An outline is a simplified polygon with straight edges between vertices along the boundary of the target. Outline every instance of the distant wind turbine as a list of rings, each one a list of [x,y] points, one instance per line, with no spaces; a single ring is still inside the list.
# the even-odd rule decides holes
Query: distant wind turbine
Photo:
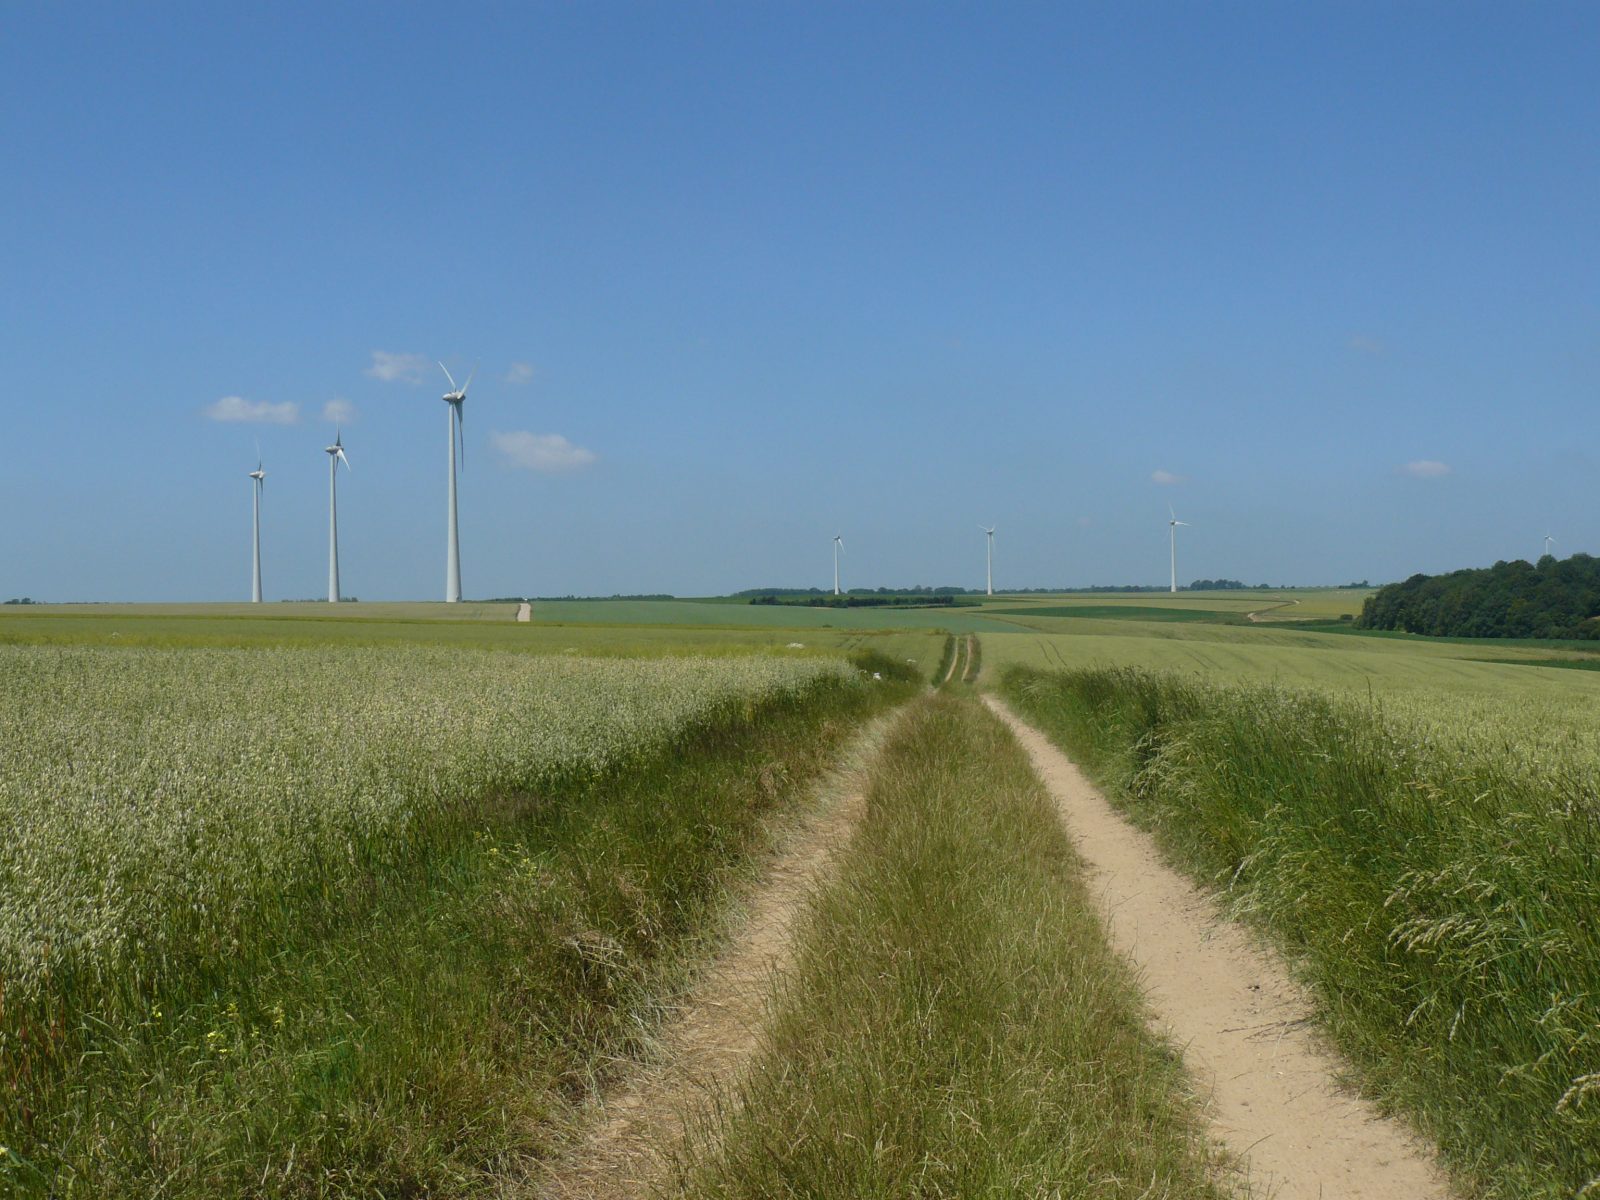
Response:
[[[260,540],[260,512],[265,473],[260,459],[258,445],[258,467],[247,475],[253,480],[253,566],[252,603],[262,603],[262,596]]]
[[[350,465],[342,444],[342,431],[336,430],[336,439],[334,444],[325,448],[330,460],[330,534],[328,600],[337,603],[340,599],[337,529],[336,471],[341,460],[349,470]]]
[[[1546,534],[1543,539],[1545,544],[1544,551],[1545,556],[1551,555],[1551,546],[1557,541],[1551,535]]]
[[[1180,526],[1188,527],[1189,523],[1180,521],[1175,518],[1175,513],[1169,504],[1169,534],[1171,558],[1171,570],[1170,591],[1174,593],[1178,590],[1177,587],[1175,539],[1175,529]]]
[[[834,595],[841,594],[840,586],[839,557],[842,550],[842,537],[836,534],[833,540],[834,546]]]
[[[987,581],[986,594],[990,596],[994,595],[992,584],[992,567],[995,527],[984,527],[980,524],[979,528],[987,534]]]
[[[446,602],[455,603],[461,601],[461,588],[458,522],[457,472],[459,449],[461,467],[464,467],[464,401],[477,367],[469,373],[465,383],[458,387],[449,372],[440,361],[441,370],[445,373],[451,389],[442,398],[449,407],[449,449]]]

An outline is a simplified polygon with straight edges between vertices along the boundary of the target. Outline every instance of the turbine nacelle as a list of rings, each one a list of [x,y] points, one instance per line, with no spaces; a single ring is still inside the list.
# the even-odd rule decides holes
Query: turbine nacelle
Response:
[[[472,380],[475,375],[476,367],[472,370],[464,383],[458,386],[446,367],[440,362],[441,369],[445,374],[451,389],[441,397],[444,402],[459,406],[465,399]]]
[[[342,431],[336,431],[336,439],[334,444],[324,448],[325,452],[335,459],[337,464],[341,460],[349,470],[350,464],[342,445]]]

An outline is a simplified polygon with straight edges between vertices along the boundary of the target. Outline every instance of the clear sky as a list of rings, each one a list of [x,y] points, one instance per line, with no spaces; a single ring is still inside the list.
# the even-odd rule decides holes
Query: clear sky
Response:
[[[0,8],[0,346],[6,377],[0,438],[0,599],[229,600],[249,597],[250,468],[265,460],[264,568],[267,599],[322,595],[326,580],[327,444],[340,420],[353,471],[339,483],[343,588],[362,598],[443,598],[447,413],[437,357],[459,374],[481,363],[466,404],[461,550],[466,595],[700,592],[831,584],[831,536],[844,535],[846,585],[982,584],[984,524],[995,523],[997,587],[1166,581],[1168,503],[1182,520],[1179,575],[1302,584],[1377,581],[1536,554],[1548,532],[1562,554],[1600,548],[1600,5],[1376,3],[671,3],[6,5]]]

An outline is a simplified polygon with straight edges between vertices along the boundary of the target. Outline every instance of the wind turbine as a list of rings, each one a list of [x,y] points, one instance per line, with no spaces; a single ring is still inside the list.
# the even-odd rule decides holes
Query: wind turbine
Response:
[[[992,562],[995,527],[984,527],[980,524],[979,528],[987,534],[987,583],[986,594],[990,596],[994,595],[992,584]]]
[[[458,387],[449,372],[440,361],[441,370],[445,373],[451,389],[442,398],[448,405],[449,443],[446,602],[455,603],[461,601],[460,563],[458,529],[457,463],[458,446],[464,468],[463,404],[476,368],[470,373],[465,383]]]
[[[1171,554],[1171,572],[1170,591],[1174,594],[1177,590],[1176,575],[1175,529],[1180,526],[1188,527],[1189,523],[1180,521],[1175,518],[1175,513],[1169,503],[1169,535]]]
[[[252,603],[262,603],[260,539],[260,511],[265,472],[260,459],[258,446],[258,467],[247,475],[253,480],[253,566]]]
[[[330,534],[328,600],[336,603],[340,600],[337,531],[336,473],[340,460],[350,470],[350,465],[342,444],[342,431],[336,430],[335,444],[324,448],[330,459]]]
[[[834,595],[841,595],[839,569],[839,556],[842,549],[842,537],[837,533],[833,539],[834,549]]]
[[[1545,556],[1551,555],[1551,545],[1555,543],[1553,536],[1546,534],[1543,539],[1545,544],[1544,551]]]

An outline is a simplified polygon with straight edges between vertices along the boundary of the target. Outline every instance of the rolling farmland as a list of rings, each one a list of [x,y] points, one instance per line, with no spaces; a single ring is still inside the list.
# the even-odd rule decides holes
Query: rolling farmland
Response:
[[[839,892],[795,931],[803,950],[781,1051],[769,1051],[748,1086],[773,1117],[717,1136],[783,1139],[782,1105],[807,1104],[818,1130],[955,1121],[894,1159],[852,1166],[860,1180],[915,1178],[935,1160],[963,1163],[949,1179],[1049,1180],[1064,1171],[1123,1171],[1118,1108],[1049,1105],[1051,1044],[1028,989],[993,990],[1022,967],[973,974],[943,952],[1000,913],[976,891],[965,909],[923,889],[976,851],[968,817],[1031,831],[973,878],[1019,871],[1006,953],[1023,955],[1041,913],[1082,909],[1080,887],[1050,864],[1061,855],[1003,732],[972,710],[974,689],[997,688],[1081,759],[1178,862],[1282,946],[1318,991],[1322,1015],[1374,1091],[1442,1146],[1464,1195],[1546,1198],[1589,1181],[1596,1106],[1592,1000],[1593,808],[1600,762],[1600,678],[1579,646],[1428,641],[1349,634],[1336,621],[1359,593],[1006,596],[954,611],[809,610],[705,600],[548,602],[521,626],[506,605],[434,605],[69,607],[0,614],[1,1033],[7,1061],[0,1176],[17,1194],[486,1195],[535,1182],[585,1127],[584,1105],[629,1072],[718,934],[733,894],[755,884],[777,828],[805,814],[808,790],[871,716],[903,704],[918,734],[869,769],[885,807],[841,858]],[[1082,913],[1050,969],[1103,979],[1095,1018],[1071,1037],[1115,1036],[1159,1114],[1158,1174],[1194,1179],[1195,1163],[1221,1163],[1157,1045],[1128,1041],[1142,1011]],[[910,947],[932,974],[901,977],[907,1004],[1015,1013],[996,1027],[947,1012],[949,1055],[900,1061],[897,1001],[873,1017],[860,1001]],[[743,1162],[712,1137],[663,1188],[680,1195],[759,1195],[783,1177],[829,1179],[829,1155]],[[968,1070],[995,1071],[981,1137],[957,1133],[959,1109],[922,1109],[894,1072],[938,1071],[968,1044],[989,1046]],[[1018,1112],[1049,1110],[1049,1127],[1081,1128],[1095,1157],[1068,1168],[1031,1124],[1005,1133]],[[842,1030],[860,1013],[859,1057],[848,1064],[801,1051],[816,1012]],[[878,951],[848,931],[868,907],[908,924]],[[989,771],[1008,773],[1007,798],[982,796]],[[878,1086],[870,1112],[829,1111]],[[1248,622],[1243,614],[1299,610],[1306,619]]]
[[[758,838],[757,819],[807,778],[828,746],[890,692],[867,689],[840,654],[539,655],[436,645],[362,645],[239,647],[0,645],[0,824],[0,978],[4,985],[0,1177],[19,1194],[240,1194],[264,1173],[285,1196],[342,1178],[352,1194],[517,1173],[505,1121],[533,1131],[559,1109],[560,1079],[626,1044],[680,951]],[[405,1097],[423,1079],[447,1090],[421,1111]],[[511,1039],[485,1058],[482,1028]]]

